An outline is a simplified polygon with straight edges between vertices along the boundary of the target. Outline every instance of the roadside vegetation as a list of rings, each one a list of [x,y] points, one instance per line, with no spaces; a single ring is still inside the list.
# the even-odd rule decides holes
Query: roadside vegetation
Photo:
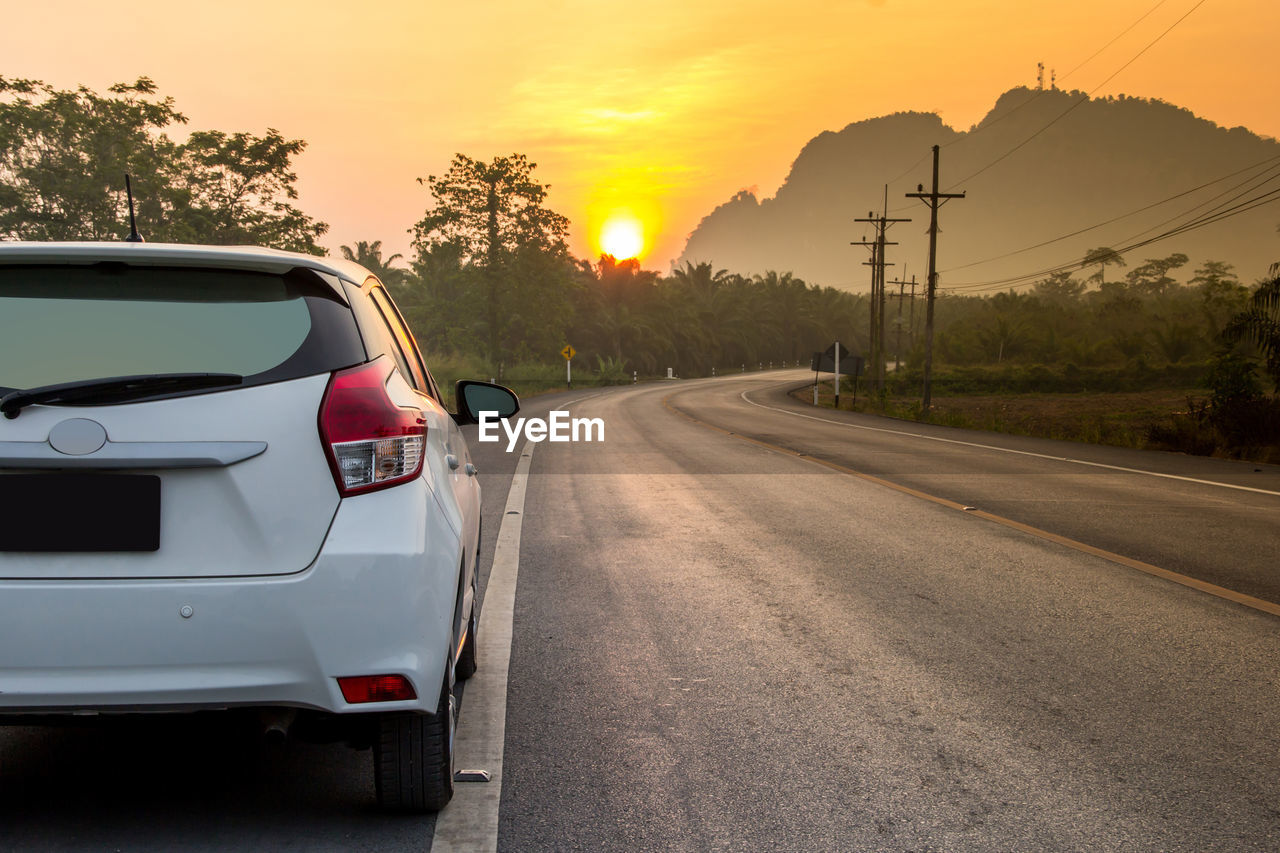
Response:
[[[932,411],[925,415],[920,406],[922,352],[915,346],[879,390],[860,383],[856,402],[852,377],[841,381],[841,407],[936,423],[1030,435],[1280,463],[1280,267],[1273,266],[1266,277],[1251,287],[1241,284],[1227,265],[1210,261],[1184,285],[1168,275],[1186,260],[1179,255],[1141,265],[1121,281],[1089,283],[1061,278],[1040,283],[1028,292],[940,300]],[[830,376],[820,383],[820,405],[833,405]],[[1151,281],[1147,271],[1160,268],[1162,281]],[[795,396],[811,401],[811,389]]]
[[[812,354],[838,340],[852,353],[865,351],[870,313],[869,297],[821,286],[778,270],[745,275],[688,262],[664,275],[631,260],[574,258],[566,248],[570,220],[550,209],[534,163],[518,153],[484,162],[458,153],[444,173],[423,178],[425,212],[410,225],[410,255],[386,254],[377,238],[341,247],[342,255],[373,270],[393,291],[443,386],[460,377],[495,378],[526,394],[564,386],[563,347],[575,347],[574,384],[618,384],[672,373],[685,378],[807,364]],[[1057,273],[1020,292],[943,296],[936,305],[932,420],[1009,431],[1280,461],[1280,305],[1278,272],[1244,283],[1226,261],[1208,261],[1190,270],[1184,253],[1139,260],[1100,246],[1085,253],[1078,274]],[[218,244],[250,243],[318,254],[328,226],[299,208],[292,162],[306,147],[270,128],[263,133],[192,131],[182,140],[170,136],[188,120],[146,77],[99,94],[87,89],[58,90],[39,81],[0,78],[0,239],[119,239],[129,232],[123,174],[133,174],[140,225],[148,240]],[[890,372],[883,388],[859,390],[859,406],[896,416],[920,418],[923,306],[899,299],[887,308]],[[851,382],[841,403],[852,405]]]

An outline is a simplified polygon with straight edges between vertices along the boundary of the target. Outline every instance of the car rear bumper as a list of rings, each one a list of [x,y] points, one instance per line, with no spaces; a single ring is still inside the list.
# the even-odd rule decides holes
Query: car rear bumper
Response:
[[[174,711],[253,706],[286,706],[342,713],[391,710],[435,711],[453,625],[460,552],[458,537],[422,480],[402,487],[343,500],[318,558],[306,571],[284,576],[143,580],[0,581],[0,714]],[[396,673],[408,677],[417,691],[417,700],[356,705],[344,701],[337,677]]]

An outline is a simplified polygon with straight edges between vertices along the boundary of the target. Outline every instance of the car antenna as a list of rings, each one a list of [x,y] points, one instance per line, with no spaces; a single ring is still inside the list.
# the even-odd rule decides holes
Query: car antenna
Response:
[[[126,189],[128,200],[130,223],[130,233],[125,239],[126,242],[140,243],[145,242],[144,239],[137,230],[134,207],[134,202],[131,187],[131,180],[130,175],[126,172],[125,177]]]

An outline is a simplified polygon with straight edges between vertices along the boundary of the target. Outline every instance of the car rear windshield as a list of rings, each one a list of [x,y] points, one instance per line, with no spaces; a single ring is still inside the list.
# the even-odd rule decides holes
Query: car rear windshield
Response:
[[[245,384],[257,384],[325,372],[363,361],[364,352],[351,314],[317,274],[302,269],[284,275],[242,270],[143,267],[118,263],[103,263],[86,266],[0,266],[0,388],[17,389],[110,377],[175,373],[227,373],[245,376]]]

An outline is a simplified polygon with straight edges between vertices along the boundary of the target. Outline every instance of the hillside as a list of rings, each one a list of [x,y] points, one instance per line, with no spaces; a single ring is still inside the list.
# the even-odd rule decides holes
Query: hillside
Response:
[[[890,229],[890,279],[903,271],[924,281],[927,253],[928,208],[903,194],[930,182],[929,147],[942,144],[941,181],[943,189],[968,192],[967,198],[944,205],[940,218],[939,268],[942,287],[996,282],[1081,258],[1088,249],[1105,245],[1119,247],[1210,210],[1245,189],[1227,190],[1251,176],[1272,177],[1262,192],[1280,186],[1280,160],[1051,246],[968,268],[962,267],[1104,222],[1280,155],[1280,143],[1239,128],[1226,129],[1167,103],[1127,97],[1088,99],[1083,93],[1019,88],[1005,93],[982,122],[967,131],[955,131],[931,113],[900,113],[853,123],[838,132],[824,132],[805,145],[775,197],[762,199],[742,191],[705,217],[690,236],[680,261],[707,261],[735,272],[789,271],[811,282],[864,291],[869,283],[868,250],[848,245],[874,232],[853,220],[881,210],[887,180],[891,216],[914,218]],[[1280,257],[1280,204],[1273,204],[1124,254],[1129,266],[1180,251],[1191,261],[1179,274],[1184,281],[1207,258],[1233,263],[1242,280],[1253,281]],[[1040,130],[1081,99],[1085,101],[1020,149],[977,177],[964,180]]]

